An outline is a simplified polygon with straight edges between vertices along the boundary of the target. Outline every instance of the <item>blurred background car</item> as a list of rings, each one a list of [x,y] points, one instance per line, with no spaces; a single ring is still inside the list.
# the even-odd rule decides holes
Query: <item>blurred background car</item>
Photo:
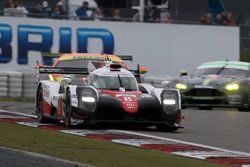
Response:
[[[204,63],[199,66],[189,75],[182,73],[181,77],[173,80],[168,83],[166,83],[168,87],[172,88],[176,88],[181,91],[182,101],[182,107],[198,107],[201,109],[211,109],[214,107],[232,107],[237,108],[241,111],[250,111],[250,71],[250,64],[245,62],[233,61],[217,61],[211,62]]]

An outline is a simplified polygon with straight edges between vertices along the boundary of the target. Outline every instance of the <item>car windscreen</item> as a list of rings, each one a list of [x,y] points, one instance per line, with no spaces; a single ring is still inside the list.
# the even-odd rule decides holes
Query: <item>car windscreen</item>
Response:
[[[246,77],[248,75],[248,71],[240,69],[232,68],[200,68],[202,69],[197,69],[193,72],[191,76],[195,76],[208,75],[226,75],[235,76]]]
[[[134,77],[128,76],[118,76],[120,75],[114,76],[101,76],[95,75],[93,78],[93,84],[92,84],[95,88],[99,89],[112,90],[119,90],[120,87],[125,88],[126,91],[134,91],[138,90],[137,85],[136,79]]]

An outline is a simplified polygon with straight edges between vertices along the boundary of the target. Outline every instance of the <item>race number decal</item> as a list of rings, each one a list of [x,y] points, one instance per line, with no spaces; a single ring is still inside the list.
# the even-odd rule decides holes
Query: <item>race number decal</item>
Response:
[[[116,97],[121,101],[123,109],[127,112],[132,113],[133,113],[137,112],[138,106],[138,102],[137,97],[136,95],[122,94],[117,94]]]

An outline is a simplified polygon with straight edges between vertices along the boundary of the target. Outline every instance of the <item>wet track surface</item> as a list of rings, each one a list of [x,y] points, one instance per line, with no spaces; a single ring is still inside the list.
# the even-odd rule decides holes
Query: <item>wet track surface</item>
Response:
[[[82,165],[78,164],[69,162],[65,162],[65,160],[61,160],[53,158],[44,157],[39,155],[34,155],[32,152],[32,156],[30,153],[26,153],[20,152],[16,150],[11,150],[3,148],[0,148],[0,166],[3,167],[50,167],[85,167]],[[87,167],[91,167],[89,166],[84,166]]]
[[[155,136],[176,139],[201,144],[233,150],[242,151],[250,153],[250,147],[249,143],[250,135],[250,112],[239,112],[233,109],[223,109],[203,110],[191,109],[182,110],[185,117],[183,124],[185,128],[173,133],[158,132],[153,128],[130,128],[126,130],[133,131],[148,134]],[[0,107],[1,109],[29,114],[32,114],[34,107],[34,103],[27,103],[1,102]]]

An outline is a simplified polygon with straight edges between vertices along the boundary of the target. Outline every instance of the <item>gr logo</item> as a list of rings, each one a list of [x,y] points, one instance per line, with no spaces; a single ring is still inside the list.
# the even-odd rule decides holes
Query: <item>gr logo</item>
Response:
[[[28,64],[28,58],[33,58],[27,55],[29,51],[50,52],[54,44],[54,33],[58,33],[59,38],[58,41],[58,52],[63,53],[72,53],[72,29],[69,27],[60,27],[58,32],[54,32],[53,28],[49,26],[22,25],[17,25],[17,32],[13,32],[13,27],[8,24],[0,24],[0,63],[8,63],[12,61],[13,57],[13,48],[17,49],[17,64],[25,65]],[[110,54],[114,53],[114,39],[113,35],[109,30],[100,28],[78,28],[76,31],[76,43],[77,47],[76,49],[78,53],[88,53],[88,38],[96,38],[101,39],[103,47],[103,53]],[[43,63],[46,65],[52,65],[52,58],[43,58]],[[39,42],[31,42],[28,37],[32,35],[34,37],[41,39]],[[18,37],[17,38],[17,46],[13,46],[12,42],[14,36]]]

